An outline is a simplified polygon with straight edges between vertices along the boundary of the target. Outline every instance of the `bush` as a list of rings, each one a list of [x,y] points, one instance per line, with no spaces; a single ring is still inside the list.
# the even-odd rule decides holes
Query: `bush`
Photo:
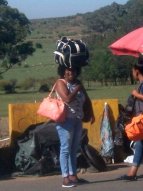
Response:
[[[40,86],[39,91],[39,92],[43,93],[41,92],[49,92],[49,88],[47,84],[44,84]]]
[[[43,48],[41,43],[36,43],[35,47],[36,45],[36,48],[42,49]]]
[[[36,80],[33,78],[27,78],[29,79],[25,79],[23,82],[22,81],[20,85],[21,89],[28,90],[32,88],[34,89],[36,84]]]
[[[0,90],[3,91],[4,90],[4,86],[9,82],[5,80],[0,80]]]
[[[4,87],[5,93],[10,94],[11,93],[15,93],[15,89],[13,85],[10,83],[8,85],[7,83]]]
[[[48,77],[50,78],[43,79],[39,79],[38,81],[40,85],[41,88],[41,86],[46,84],[50,90],[55,82],[56,82],[57,78],[55,77]],[[39,87],[39,89],[40,89],[40,88]]]
[[[24,68],[29,68],[29,66],[26,62],[24,65]]]
[[[5,93],[15,93],[16,91],[15,90],[17,82],[17,80],[13,79],[12,79],[8,81],[6,80],[0,80],[0,89],[1,91],[5,91]]]

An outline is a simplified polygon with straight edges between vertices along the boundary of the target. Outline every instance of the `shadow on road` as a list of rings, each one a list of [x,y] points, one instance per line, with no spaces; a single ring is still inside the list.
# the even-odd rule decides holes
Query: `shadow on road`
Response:
[[[120,168],[124,168],[129,166],[125,164],[112,164],[107,166],[107,171],[111,171],[116,170]]]
[[[83,178],[82,181],[79,181],[79,184],[83,185],[82,184],[97,184],[97,183],[107,183],[108,182],[122,181],[123,182],[123,180],[120,179],[120,178],[115,178],[115,179],[99,180],[97,181],[95,180],[95,181],[88,181],[83,179]],[[138,180],[143,178],[143,175],[139,175],[137,181],[142,181],[142,180]],[[128,181],[126,180],[126,182],[136,182],[136,181],[130,181],[128,180]],[[124,181],[125,181],[125,180]]]
[[[15,179],[15,177],[10,176],[12,175],[5,174],[7,175],[0,175],[0,181],[3,180],[8,180]]]

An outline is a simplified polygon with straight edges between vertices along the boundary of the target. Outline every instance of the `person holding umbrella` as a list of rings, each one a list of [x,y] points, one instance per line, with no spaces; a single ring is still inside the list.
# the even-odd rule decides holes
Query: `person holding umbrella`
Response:
[[[114,42],[110,45],[109,44],[109,49],[111,50],[114,55],[127,55],[131,56],[136,57],[138,58],[138,62],[134,65],[132,70],[133,76],[135,80],[139,81],[139,87],[136,89],[132,91],[132,97],[133,95],[135,99],[134,111],[133,115],[136,116],[141,113],[143,113],[143,27],[140,27],[130,32]],[[143,140],[141,140],[135,142],[135,152],[134,154],[132,166],[130,168],[127,174],[128,175],[121,176],[120,179],[125,180],[137,180],[137,172],[143,158]]]
[[[132,115],[136,116],[143,112],[143,57],[142,55],[138,58],[138,62],[133,66],[132,70],[133,78],[138,81],[139,81],[139,85],[137,89],[135,89],[132,91],[132,95],[134,96],[135,101],[133,113],[135,113]],[[132,181],[137,180],[137,172],[142,161],[143,157],[143,140],[138,140],[140,141],[136,141],[135,144],[134,148],[135,150],[133,160],[133,162],[127,174],[120,177],[121,180],[128,180]]]

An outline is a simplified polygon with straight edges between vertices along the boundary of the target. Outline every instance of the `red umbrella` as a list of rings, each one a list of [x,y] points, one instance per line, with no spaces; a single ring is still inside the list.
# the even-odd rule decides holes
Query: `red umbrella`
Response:
[[[114,44],[109,45],[109,47],[111,50],[113,54],[118,55],[130,55],[135,57],[139,57],[139,54],[142,53],[143,53],[143,27],[142,27],[140,28],[139,28],[129,33],[113,43]]]

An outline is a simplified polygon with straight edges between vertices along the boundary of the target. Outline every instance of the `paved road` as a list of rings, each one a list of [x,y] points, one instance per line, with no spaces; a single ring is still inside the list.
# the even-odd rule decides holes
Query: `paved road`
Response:
[[[91,173],[87,172],[84,174],[79,174],[79,177],[85,180],[86,181],[82,184],[78,185],[77,187],[71,188],[66,189],[61,187],[61,176],[59,175],[48,176],[42,177],[34,176],[6,178],[0,180],[0,191],[62,191],[66,190],[75,191],[123,191],[142,191],[143,189],[143,164],[140,168],[138,174],[138,181],[131,181],[133,182],[126,181],[116,180],[119,176],[125,174],[127,171],[128,167],[124,164],[115,164],[113,165],[108,166],[108,170],[105,172],[95,173]]]

